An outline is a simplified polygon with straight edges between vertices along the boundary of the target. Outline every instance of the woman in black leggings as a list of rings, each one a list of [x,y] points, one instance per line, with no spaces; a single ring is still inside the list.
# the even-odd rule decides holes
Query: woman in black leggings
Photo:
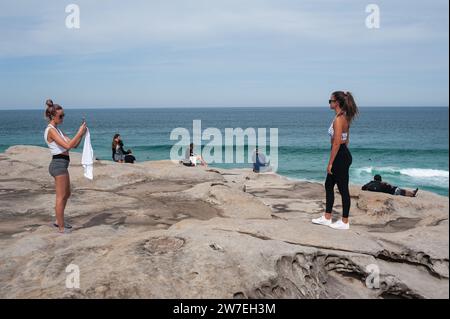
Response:
[[[311,221],[315,224],[325,225],[337,229],[345,230],[349,229],[349,219],[348,221],[350,207],[349,180],[349,169],[352,162],[352,157],[348,148],[350,123],[359,112],[351,92],[336,91],[331,95],[331,99],[329,100],[330,108],[334,110],[336,115],[328,131],[331,138],[331,151],[330,158],[327,169],[327,175],[325,183],[326,195],[326,208],[325,215]],[[343,218],[332,224],[332,210],[334,202],[334,188],[336,183],[342,198]]]

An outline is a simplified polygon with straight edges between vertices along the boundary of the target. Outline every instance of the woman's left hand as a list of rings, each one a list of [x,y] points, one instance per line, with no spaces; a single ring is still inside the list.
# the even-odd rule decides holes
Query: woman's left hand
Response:
[[[327,173],[331,175],[333,174],[332,171],[332,164],[328,164],[327,169]]]

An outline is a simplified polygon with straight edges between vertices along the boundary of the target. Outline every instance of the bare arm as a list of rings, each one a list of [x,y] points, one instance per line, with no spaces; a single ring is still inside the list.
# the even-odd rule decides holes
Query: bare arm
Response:
[[[327,171],[331,174],[331,168],[338,152],[340,147],[340,145],[342,142],[342,131],[343,121],[342,117],[337,117],[333,124],[334,134],[332,141],[332,148],[328,165]]]
[[[81,137],[76,145],[75,144],[73,148],[77,148],[81,142],[82,138]],[[68,136],[64,134],[65,137],[68,141],[70,143],[72,139]]]
[[[55,129],[53,129],[53,128],[49,130],[49,135],[50,139],[54,141],[60,146],[68,150],[69,150],[75,147],[80,143],[81,139],[84,134],[86,129],[86,125],[82,123],[79,130],[73,139],[69,139],[69,141],[67,141],[61,137],[61,135],[57,133]]]

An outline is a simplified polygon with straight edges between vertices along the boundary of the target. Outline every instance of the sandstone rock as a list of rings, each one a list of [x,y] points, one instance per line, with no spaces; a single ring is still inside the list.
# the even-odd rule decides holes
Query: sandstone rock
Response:
[[[352,186],[351,230],[343,232],[311,224],[310,219],[323,213],[325,196],[322,184],[296,181],[272,173],[256,174],[249,169],[222,169],[184,166],[170,161],[145,162],[134,165],[97,161],[94,166],[94,182],[83,178],[79,153],[71,154],[72,195],[66,210],[66,216],[75,227],[70,235],[59,235],[53,227],[54,184],[46,169],[51,158],[47,149],[31,146],[14,146],[0,156],[0,298],[392,298],[449,298],[449,255],[448,198],[421,191],[415,199],[361,191],[359,185]],[[80,268],[80,289],[66,288],[67,267],[72,263]],[[340,214],[340,197],[336,196],[334,219]],[[375,274],[379,285],[371,286],[371,279]]]

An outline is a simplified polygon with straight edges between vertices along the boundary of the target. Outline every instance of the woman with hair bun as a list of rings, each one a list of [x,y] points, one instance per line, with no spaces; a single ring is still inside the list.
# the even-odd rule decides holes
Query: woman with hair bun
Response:
[[[86,123],[83,121],[77,133],[72,139],[63,133],[58,126],[62,124],[65,115],[63,107],[54,103],[50,99],[46,101],[45,115],[48,121],[48,125],[44,133],[44,139],[49,148],[52,155],[52,160],[49,166],[49,173],[55,179],[56,201],[55,209],[56,221],[53,225],[58,228],[60,233],[66,233],[73,227],[64,222],[64,211],[69,197],[71,193],[70,188],[70,179],[68,169],[70,160],[69,153],[70,149],[78,147],[87,128]]]

